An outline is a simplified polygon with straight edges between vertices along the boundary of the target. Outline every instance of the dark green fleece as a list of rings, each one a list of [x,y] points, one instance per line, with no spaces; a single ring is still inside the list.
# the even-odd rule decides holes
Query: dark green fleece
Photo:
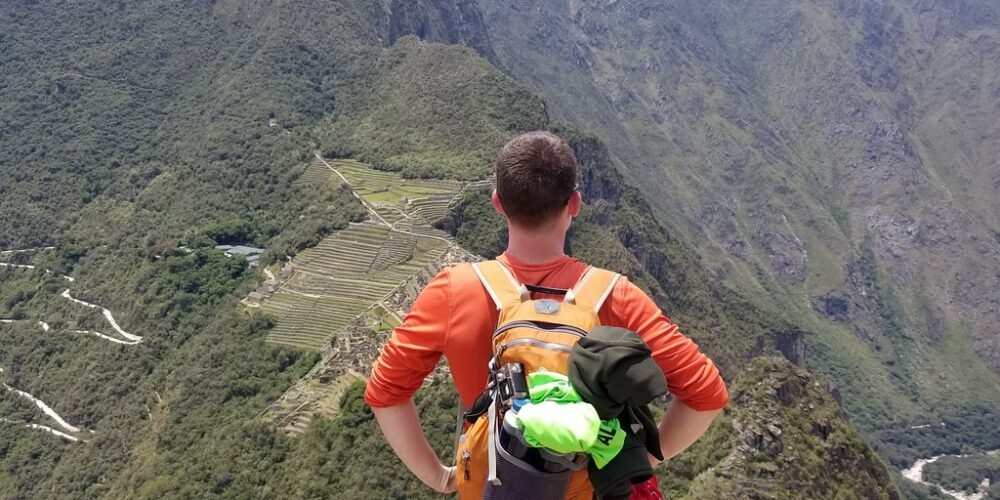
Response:
[[[569,363],[569,380],[583,400],[594,406],[602,420],[618,417],[626,406],[643,406],[667,392],[667,382],[661,370],[651,357],[651,350],[637,334],[624,328],[601,326],[595,328],[572,348]]]

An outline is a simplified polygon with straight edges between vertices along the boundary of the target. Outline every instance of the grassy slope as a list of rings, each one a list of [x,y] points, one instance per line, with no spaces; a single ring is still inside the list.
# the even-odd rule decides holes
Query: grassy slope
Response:
[[[540,128],[548,121],[543,104],[538,97],[510,81],[469,49],[456,46],[427,45],[413,37],[407,37],[379,55],[370,80],[358,80],[354,84],[365,93],[360,107],[347,109],[335,115],[332,124],[323,126],[323,144],[327,151],[339,156],[355,156],[388,170],[401,170],[406,177],[441,177],[472,179],[484,176],[497,149],[515,132]],[[470,119],[468,110],[476,110],[476,118]]]
[[[988,479],[992,485],[1000,479],[1000,456],[994,455],[978,455],[964,457],[946,456],[926,466],[924,472],[924,480],[937,484],[954,491],[963,491],[967,493],[976,493],[984,479]]]

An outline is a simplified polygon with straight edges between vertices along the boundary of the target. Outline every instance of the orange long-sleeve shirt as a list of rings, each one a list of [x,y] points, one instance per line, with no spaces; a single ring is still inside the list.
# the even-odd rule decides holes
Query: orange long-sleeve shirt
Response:
[[[432,371],[442,355],[446,358],[463,405],[469,406],[487,385],[487,364],[491,354],[491,338],[499,312],[469,265],[444,268],[418,296],[402,324],[396,328],[373,367],[365,392],[365,402],[372,407],[394,406],[411,398],[428,374]],[[626,279],[622,277],[598,314],[602,325],[623,327],[638,333],[651,348],[653,358],[666,376],[670,393],[690,407],[703,411],[722,408],[729,402],[726,387],[715,365],[670,321],[644,292]],[[520,282],[546,287],[568,289],[575,285],[588,265],[569,256],[546,264],[532,265],[521,263],[506,255],[498,258],[509,267]]]

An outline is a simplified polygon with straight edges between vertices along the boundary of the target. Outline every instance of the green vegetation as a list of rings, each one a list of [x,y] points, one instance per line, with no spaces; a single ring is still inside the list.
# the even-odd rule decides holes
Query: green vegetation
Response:
[[[924,420],[917,422],[897,421],[873,432],[873,437],[878,444],[879,451],[894,465],[901,468],[908,467],[919,458],[926,458],[942,454],[966,454],[989,450],[1000,449],[1000,430],[997,426],[993,407],[973,407],[954,412],[939,420]]]
[[[6,333],[0,359],[10,383],[45,400],[69,421],[95,431],[89,443],[64,443],[39,431],[4,425],[5,451],[0,461],[5,464],[0,496],[11,498],[43,497],[44,484],[58,484],[66,494],[76,497],[115,495],[112,483],[96,481],[97,476],[113,477],[134,458],[132,453],[165,460],[156,470],[166,477],[174,467],[192,467],[192,457],[213,448],[212,439],[201,439],[209,428],[239,436],[242,418],[276,397],[284,387],[304,372],[293,353],[263,348],[262,340],[268,325],[239,314],[235,296],[253,281],[242,264],[212,249],[156,259],[131,258],[129,268],[106,267],[98,261],[120,257],[107,251],[79,263],[80,277],[74,285],[85,298],[113,297],[122,326],[145,336],[146,341],[136,346],[118,346],[93,337],[52,332],[42,336],[36,325],[14,326]],[[31,301],[38,303],[62,300],[42,285]],[[156,428],[157,455],[143,454],[143,443]],[[105,293],[120,288],[133,291],[131,295]],[[190,487],[190,478],[175,483],[175,487]]]
[[[293,442],[294,449],[273,487],[285,498],[339,498],[357,500],[372,498],[406,498],[419,499],[444,498],[415,481],[385,442],[377,428],[373,415],[363,402],[363,385],[355,384],[345,393],[340,406],[341,415],[334,419],[319,419]],[[453,443],[457,395],[448,383],[440,383],[420,392],[416,398],[426,433],[440,457],[453,457]]]
[[[377,63],[367,78],[355,81],[357,92],[365,97],[353,107],[339,109],[332,124],[324,127],[320,135],[328,157],[356,157],[381,169],[401,171],[406,178],[421,177],[475,179],[485,175],[499,147],[511,136],[519,132],[543,128],[547,121],[544,105],[536,95],[502,75],[467,47],[429,45],[413,37],[405,37],[379,55]],[[469,119],[470,110],[475,110],[476,119]]]
[[[953,497],[942,492],[940,488],[916,483],[908,480],[897,475],[897,481],[904,499],[913,500],[953,500]]]
[[[544,113],[540,101],[466,50],[414,43],[383,49],[372,10],[346,2],[190,3],[144,0],[125,4],[37,2],[0,5],[0,129],[0,249],[54,245],[57,249],[27,258],[54,274],[0,268],[0,309],[25,320],[1,325],[0,361],[6,381],[45,400],[69,421],[95,431],[88,443],[72,443],[17,424],[0,423],[0,497],[15,499],[76,498],[292,498],[329,472],[300,466],[322,450],[309,440],[292,441],[256,417],[316,362],[315,354],[264,343],[274,326],[271,317],[247,314],[237,300],[258,287],[260,276],[209,247],[220,242],[266,246],[268,263],[292,256],[366,216],[365,208],[338,182],[314,182],[313,151],[349,146],[409,175],[426,175],[417,165],[446,166],[454,177],[480,177],[491,147]],[[56,272],[74,276],[73,295],[111,309],[122,327],[145,337],[139,346],[116,346],[92,336],[62,334],[62,328],[97,326],[103,319],[58,297],[64,286]],[[372,115],[391,92],[399,103],[411,103],[430,84],[435,101],[455,106],[449,121],[423,112]],[[337,489],[321,490],[327,498],[348,491],[365,491],[363,498],[386,497],[364,476],[340,475],[341,462],[332,462]],[[388,452],[368,423],[363,447],[340,446],[342,457],[366,457]],[[0,401],[1,416],[28,421],[40,417],[35,410],[5,396]],[[35,321],[44,315],[61,327],[43,335]],[[419,138],[423,149],[382,140],[387,137]],[[414,258],[433,258],[436,246],[420,244]],[[388,276],[400,255],[386,253],[382,274]],[[396,482],[409,491],[423,491],[401,472]],[[433,135],[419,136],[430,121],[447,124]],[[348,138],[340,133],[349,123],[357,128]],[[425,156],[403,158],[400,147]],[[384,151],[372,146],[377,140],[396,149]],[[442,210],[434,199],[428,218]],[[411,87],[388,77],[412,79]],[[339,426],[320,419],[319,428]],[[442,77],[421,83],[421,75]]]

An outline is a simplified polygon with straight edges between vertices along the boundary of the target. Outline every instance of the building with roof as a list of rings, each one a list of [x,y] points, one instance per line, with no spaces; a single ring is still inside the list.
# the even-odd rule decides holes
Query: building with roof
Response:
[[[265,249],[240,245],[216,245],[215,249],[223,251],[227,257],[242,256],[245,258],[250,267],[258,267],[260,264],[260,259]]]

